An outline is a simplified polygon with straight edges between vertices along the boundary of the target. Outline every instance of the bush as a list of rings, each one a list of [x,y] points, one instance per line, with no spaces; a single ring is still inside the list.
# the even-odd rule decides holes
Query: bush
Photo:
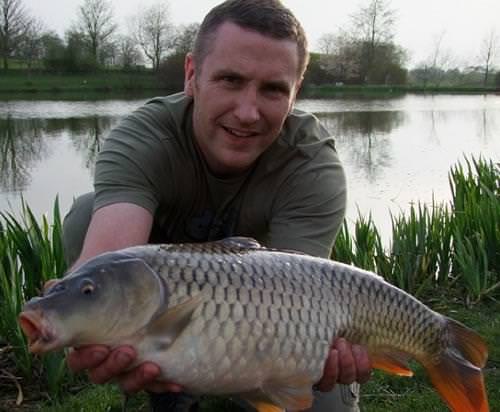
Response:
[[[160,87],[167,89],[170,92],[181,92],[184,88],[184,66],[185,54],[178,53],[176,54],[172,54],[162,61],[158,70],[158,80],[160,84]]]

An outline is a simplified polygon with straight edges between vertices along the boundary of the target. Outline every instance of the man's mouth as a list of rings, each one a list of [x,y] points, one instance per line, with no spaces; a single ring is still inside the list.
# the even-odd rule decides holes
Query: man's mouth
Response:
[[[221,127],[228,133],[236,137],[243,138],[248,138],[256,136],[258,133],[254,131],[247,131],[233,128],[224,126]]]

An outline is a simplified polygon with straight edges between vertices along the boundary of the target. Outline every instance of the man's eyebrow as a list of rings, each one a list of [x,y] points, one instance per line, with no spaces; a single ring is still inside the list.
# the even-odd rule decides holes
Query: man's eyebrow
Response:
[[[273,89],[280,90],[286,93],[290,92],[291,88],[288,82],[284,80],[268,80],[263,83],[263,88],[268,88]],[[213,79],[221,79],[225,77],[231,77],[237,79],[244,80],[246,76],[237,71],[227,68],[229,69],[221,69],[213,73]]]
[[[290,92],[290,86],[287,81],[277,80],[270,80],[272,81],[267,81],[264,83],[264,87],[271,88],[279,90],[286,92]]]
[[[213,73],[213,77],[215,78],[219,78],[226,77],[226,76],[231,77],[244,78],[244,76],[240,73],[234,70],[230,69],[222,69]]]

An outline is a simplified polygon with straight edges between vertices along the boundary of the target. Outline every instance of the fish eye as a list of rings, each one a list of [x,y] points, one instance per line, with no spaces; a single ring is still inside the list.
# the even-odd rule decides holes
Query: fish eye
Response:
[[[95,285],[92,281],[88,280],[83,281],[80,288],[80,292],[84,295],[88,296],[92,295],[95,290],[96,286]]]

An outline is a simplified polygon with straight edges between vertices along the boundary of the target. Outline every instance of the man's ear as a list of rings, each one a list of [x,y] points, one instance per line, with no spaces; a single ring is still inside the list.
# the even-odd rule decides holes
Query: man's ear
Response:
[[[195,78],[195,64],[194,59],[192,53],[188,53],[185,58],[184,67],[185,80],[184,83],[184,91],[187,96],[193,97],[193,93]]]
[[[294,94],[289,110],[290,113],[294,106],[298,95],[302,86],[303,81],[303,77],[299,79],[295,87]]]
[[[296,100],[299,93],[301,89],[303,82],[303,77],[301,77],[298,81],[295,88],[295,95],[294,99]]]

